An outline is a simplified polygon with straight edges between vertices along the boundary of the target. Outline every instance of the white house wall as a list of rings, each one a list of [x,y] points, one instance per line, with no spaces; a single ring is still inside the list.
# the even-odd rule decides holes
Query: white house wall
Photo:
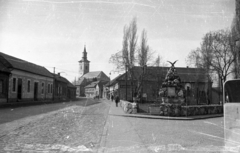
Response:
[[[34,99],[34,82],[38,82],[38,92],[37,96],[38,100],[45,100],[52,99],[53,95],[53,94],[51,91],[51,84],[53,87],[53,83],[54,79],[49,77],[42,76],[18,70],[14,70],[10,72],[13,74],[11,76],[10,74],[9,81],[9,97],[8,97],[10,102],[13,101],[17,101],[17,95],[18,91],[17,87],[18,83],[18,78],[22,79],[22,100],[29,101],[33,101]],[[13,88],[13,78],[16,78],[16,90],[14,93]],[[30,80],[30,92],[26,91],[28,90],[28,80]],[[44,91],[42,94],[42,83],[44,83]],[[48,84],[50,84],[50,91],[48,94]]]

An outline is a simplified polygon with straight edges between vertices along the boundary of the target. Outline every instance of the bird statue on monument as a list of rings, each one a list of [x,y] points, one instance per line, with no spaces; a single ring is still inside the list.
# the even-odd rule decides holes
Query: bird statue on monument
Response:
[[[171,66],[166,75],[165,79],[169,81],[171,81],[169,80],[173,81],[175,74],[175,69],[174,65],[177,61],[178,60],[174,61],[173,63],[169,61],[166,62],[168,62],[172,65]]]
[[[174,65],[178,60],[174,61],[173,63],[169,61],[166,62],[169,62],[171,65],[171,67],[174,67]]]

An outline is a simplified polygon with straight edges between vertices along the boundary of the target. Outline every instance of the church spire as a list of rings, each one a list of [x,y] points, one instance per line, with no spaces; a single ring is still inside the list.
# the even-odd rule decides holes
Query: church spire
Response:
[[[82,58],[83,60],[87,60],[87,54],[86,49],[86,45],[84,45],[84,49]]]
[[[90,64],[89,66],[90,61],[87,60],[87,56],[86,45],[84,45],[84,49],[82,53],[82,58],[79,62],[79,77],[80,77],[85,74],[89,72],[89,68]]]
[[[86,43],[84,46],[84,52],[86,52]]]

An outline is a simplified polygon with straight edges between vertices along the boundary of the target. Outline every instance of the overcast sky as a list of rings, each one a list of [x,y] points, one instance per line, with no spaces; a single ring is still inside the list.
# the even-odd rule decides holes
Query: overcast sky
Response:
[[[172,61],[179,60],[174,66],[181,67],[186,67],[185,59],[190,51],[198,47],[204,34],[208,32],[230,27],[234,15],[235,7],[235,0],[134,0],[51,0],[0,0],[0,52],[2,52],[33,63],[46,67],[49,71],[53,72],[53,67],[56,67],[56,72],[66,72],[61,74],[71,81],[78,76],[78,71],[79,67],[78,62],[81,58],[85,43],[88,54],[88,60],[90,60],[90,71],[104,71],[108,76],[113,67],[109,62],[110,55],[122,49],[123,27],[131,21],[133,17],[137,17],[138,32],[139,38],[144,27],[147,32],[149,46],[158,54],[162,56],[165,61]],[[112,72],[111,79],[118,75]]]

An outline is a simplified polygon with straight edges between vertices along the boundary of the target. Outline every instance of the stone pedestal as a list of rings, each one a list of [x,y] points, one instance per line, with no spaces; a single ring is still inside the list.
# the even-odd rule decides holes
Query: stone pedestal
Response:
[[[175,62],[173,63],[170,62],[172,65],[169,69],[161,88],[159,93],[162,98],[162,102],[160,106],[160,115],[169,116],[180,116],[181,114],[181,105],[184,105],[185,103],[184,93],[185,93],[184,89],[181,84],[181,80],[179,76],[177,74],[176,70],[174,66]]]

